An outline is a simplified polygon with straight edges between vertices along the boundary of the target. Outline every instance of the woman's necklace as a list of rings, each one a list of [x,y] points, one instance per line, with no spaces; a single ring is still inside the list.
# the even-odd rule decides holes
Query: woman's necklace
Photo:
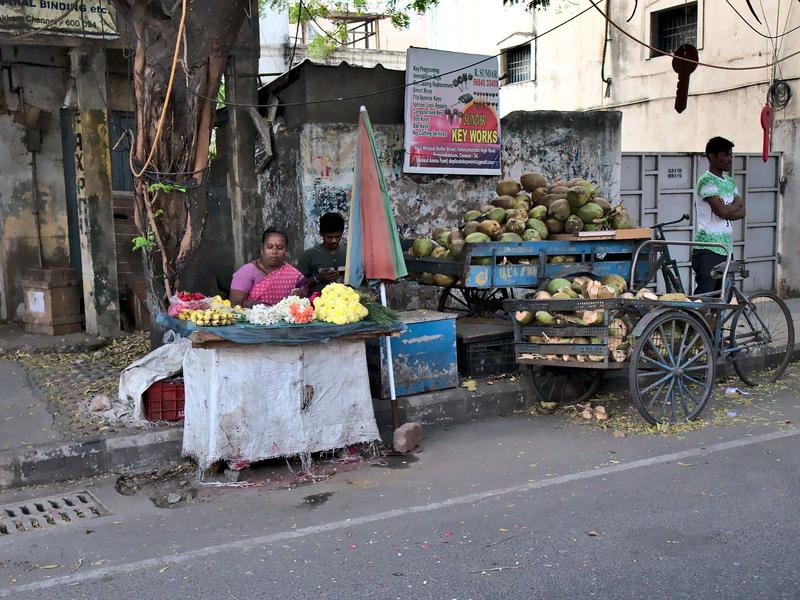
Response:
[[[276,269],[268,269],[262,262],[260,258],[256,259],[255,263],[257,267],[258,268],[266,275],[268,275]]]

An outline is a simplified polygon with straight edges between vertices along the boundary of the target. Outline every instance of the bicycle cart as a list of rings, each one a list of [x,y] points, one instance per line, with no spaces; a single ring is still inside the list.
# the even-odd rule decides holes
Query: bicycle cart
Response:
[[[769,292],[746,295],[736,286],[736,279],[748,277],[745,264],[728,258],[713,274],[723,281],[720,292],[688,297],[686,301],[665,301],[634,298],[536,300],[530,299],[508,300],[503,304],[514,324],[516,360],[526,372],[536,397],[545,402],[580,402],[592,397],[606,371],[627,372],[631,399],[642,417],[650,424],[696,419],[704,412],[713,391],[717,366],[729,361],[740,378],[749,385],[774,382],[784,373],[794,346],[794,326],[788,308],[780,298]],[[635,251],[630,273],[638,273],[641,255],[659,256],[659,268],[674,268],[668,251],[671,245],[693,246],[698,243],[655,239],[642,242]],[[517,311],[565,315],[549,326],[533,323],[522,325],[516,317]],[[582,326],[568,316],[577,311],[603,311],[603,319],[592,326]],[[634,277],[630,277],[630,287],[635,287]],[[704,247],[724,245],[704,243]]]
[[[553,278],[586,275],[601,277],[608,274],[619,274],[626,278],[631,277],[631,262],[644,237],[650,238],[650,229],[638,230],[639,239],[569,239],[523,242],[495,242],[466,244],[459,260],[441,258],[405,256],[406,268],[422,284],[422,274],[438,274],[450,276],[459,281],[456,285],[444,286],[439,298],[439,310],[460,312],[464,316],[474,316],[501,311],[505,300],[513,298],[514,289],[535,289]],[[642,262],[635,278],[637,282],[646,281],[652,266],[649,262]],[[414,241],[402,240],[406,252]],[[426,285],[437,285],[430,280]]]

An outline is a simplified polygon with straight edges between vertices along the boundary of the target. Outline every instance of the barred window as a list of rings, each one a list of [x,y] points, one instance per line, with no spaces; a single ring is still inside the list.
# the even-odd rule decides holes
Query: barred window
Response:
[[[697,45],[697,21],[698,11],[696,2],[690,2],[677,7],[656,12],[651,14],[651,45],[664,52],[672,53],[683,44]],[[659,53],[652,51],[651,56],[659,56]]]
[[[511,49],[506,53],[507,71],[507,83],[517,83],[531,80],[531,44],[526,44]]]

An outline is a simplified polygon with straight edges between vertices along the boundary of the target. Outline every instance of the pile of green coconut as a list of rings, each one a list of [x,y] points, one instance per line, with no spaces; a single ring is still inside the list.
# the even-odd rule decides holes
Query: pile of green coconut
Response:
[[[630,356],[633,341],[630,336],[635,324],[630,313],[620,311],[608,316],[604,310],[551,311],[547,310],[524,310],[515,312],[514,319],[523,326],[560,327],[587,327],[608,326],[608,348],[610,361],[623,362]],[[616,298],[644,300],[657,300],[663,302],[691,302],[684,293],[670,293],[659,296],[645,287],[635,292],[628,290],[627,282],[621,275],[611,274],[598,280],[588,276],[578,276],[572,279],[556,278],[549,281],[545,289],[535,292],[533,299],[542,301],[553,300],[602,299]],[[560,345],[605,344],[602,337],[563,337],[542,334],[528,336],[528,342],[540,345]],[[601,354],[581,355],[562,354],[558,355],[545,352],[521,356],[525,358],[553,361],[602,362],[604,358]]]
[[[458,228],[437,230],[431,238],[420,237],[415,240],[409,252],[414,257],[442,257],[456,260],[460,258],[465,243],[538,241],[547,239],[552,234],[576,234],[581,231],[625,229],[633,227],[632,221],[626,209],[620,204],[612,205],[609,200],[601,196],[597,185],[581,178],[577,178],[567,181],[561,180],[548,184],[540,173],[524,173],[519,180],[500,180],[496,187],[496,197],[490,202],[464,214],[463,222]]]

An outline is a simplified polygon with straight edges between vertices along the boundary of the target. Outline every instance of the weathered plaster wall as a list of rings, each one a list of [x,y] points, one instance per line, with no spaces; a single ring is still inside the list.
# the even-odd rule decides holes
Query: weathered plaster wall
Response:
[[[227,149],[226,130],[224,127],[217,130],[217,148],[221,150],[211,162],[208,183],[208,213],[199,249],[188,270],[181,285],[186,289],[201,290],[208,294],[228,293],[233,271],[241,265],[235,264],[235,260],[232,233],[231,208],[227,187]],[[258,247],[249,249],[248,261],[258,256]]]
[[[25,105],[51,111],[50,122],[42,140],[42,151],[37,156],[38,184],[43,254],[46,266],[69,266],[69,256],[60,117],[59,112],[65,93],[67,59],[65,51],[57,49],[20,48],[15,60],[47,65],[42,67],[15,65],[11,71],[14,83],[22,89],[21,95]],[[38,265],[36,231],[33,207],[31,157],[25,146],[25,128],[15,121],[13,113],[0,113],[0,246],[2,250],[2,298],[0,302],[0,318],[21,319],[23,303],[21,282],[27,269]],[[3,57],[7,59],[8,47],[3,47]]]
[[[295,259],[301,254],[305,246],[305,231],[304,196],[302,182],[302,170],[300,150],[300,134],[296,132],[287,132],[275,136],[274,144],[279,150],[273,157],[267,170],[259,175],[259,194],[264,198],[262,227],[274,227],[285,231],[289,238],[289,252],[291,257]],[[257,257],[259,249],[254,247],[252,256]]]
[[[779,228],[779,251],[781,255],[778,274],[778,290],[781,295],[788,297],[800,297],[800,256],[797,251],[797,224],[800,220],[800,204],[797,200],[800,189],[800,119],[776,121],[773,139],[773,149],[783,153],[783,175],[785,179],[783,191],[780,197]]]
[[[550,33],[553,28],[590,7],[587,1],[553,0],[547,10],[525,12],[526,2],[498,4],[495,10],[484,10],[485,0],[441,0],[428,14],[428,46],[446,50],[492,54],[540,35],[534,44],[530,81],[501,85],[500,104],[502,115],[517,110],[621,110],[625,115],[623,143],[624,151],[675,152],[701,151],[709,137],[720,134],[735,141],[737,152],[760,152],[762,136],[758,114],[765,101],[770,69],[728,70],[699,67],[691,77],[687,110],[678,115],[673,109],[677,78],[669,56],[650,56],[650,51],[610,26],[603,68],[603,42],[607,24],[598,12],[591,10]],[[749,28],[724,0],[698,0],[697,45],[702,62],[727,67],[766,65],[774,52],[770,42]],[[619,0],[598,3],[622,29],[641,40],[651,40],[651,21],[654,12],[687,4],[686,0]],[[800,25],[800,14],[795,3],[778,0],[762,0],[753,4],[769,25],[759,26],[746,10],[745,2],[734,3],[754,27],[764,33],[768,27],[774,35],[777,22],[781,31],[790,31]],[[774,115],[777,120],[800,117],[799,88],[800,56],[787,57],[797,50],[796,32],[782,39],[780,76],[788,80],[795,94],[786,109]],[[610,89],[602,79],[611,79]]]
[[[264,224],[275,223],[286,228],[306,246],[316,241],[318,218],[327,211],[347,211],[351,191],[356,149],[357,124],[318,124],[310,123],[299,131],[275,136],[276,157],[260,177],[260,191],[264,198]],[[619,195],[621,159],[620,140],[621,114],[613,112],[595,113],[569,113],[545,111],[512,113],[503,119],[503,177],[518,178],[524,171],[539,171],[551,179],[581,176],[594,180],[614,199]],[[467,210],[494,197],[495,177],[410,175],[402,173],[403,155],[403,126],[399,125],[374,125],[384,171],[401,235],[408,236],[427,233],[434,228],[450,226],[459,222]]]
[[[310,57],[306,46],[298,44],[295,53],[295,65],[308,57],[316,63],[335,66],[343,62],[353,65],[368,67],[373,67],[379,64],[386,68],[403,70],[406,66],[406,52],[407,46],[401,50],[395,50],[352,48],[338,48],[329,56],[325,58],[316,56]],[[287,64],[292,51],[292,45],[284,45],[283,51]]]
[[[310,123],[297,130],[275,136],[274,143],[276,154],[266,171],[259,176],[259,189],[264,201],[264,224],[284,227],[290,235],[290,249],[294,256],[318,241],[318,217],[329,211],[348,212],[356,150],[357,124]],[[621,160],[621,114],[615,112],[573,113],[549,112],[514,112],[503,119],[503,176],[516,178],[525,171],[539,171],[551,178],[582,176],[596,181],[613,199],[619,196]],[[453,226],[461,221],[466,211],[493,198],[497,177],[412,175],[403,173],[403,125],[374,125],[384,172],[401,237],[429,234],[435,228]]]

